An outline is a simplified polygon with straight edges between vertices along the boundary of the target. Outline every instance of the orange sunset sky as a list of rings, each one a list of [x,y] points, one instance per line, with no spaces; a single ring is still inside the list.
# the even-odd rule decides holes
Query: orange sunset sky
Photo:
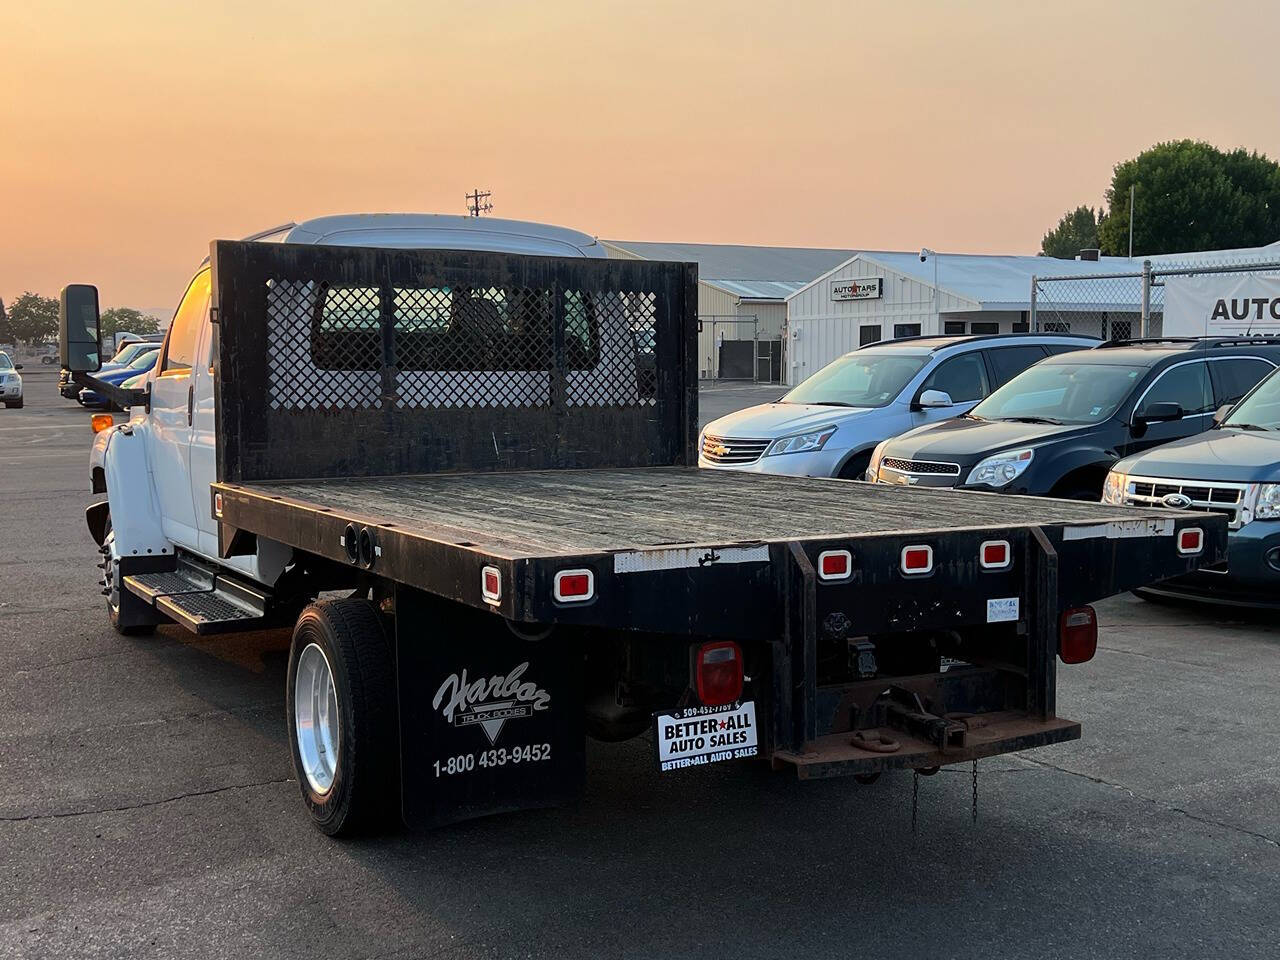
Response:
[[[1192,137],[1280,156],[1280,73],[1275,66],[1280,3],[1260,2],[983,2],[787,3],[545,0],[537,3],[369,2],[0,0],[0,296],[8,301],[27,288],[53,297],[66,281],[96,282],[104,305],[171,308],[213,237],[235,237],[285,221],[334,212],[402,210],[462,213],[464,192],[475,185],[494,190],[495,215],[560,223],[608,238],[1031,253],[1066,208],[1100,202],[1114,163],[1161,139]]]

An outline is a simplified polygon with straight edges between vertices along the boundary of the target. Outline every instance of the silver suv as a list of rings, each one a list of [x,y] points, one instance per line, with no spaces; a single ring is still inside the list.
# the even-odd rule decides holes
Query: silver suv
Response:
[[[1052,334],[1014,334],[982,336],[929,336],[886,341],[864,346],[833,361],[775,402],[744,409],[708,423],[699,439],[699,466],[790,475],[863,479],[873,448],[882,441],[919,426],[963,414],[1000,385],[1047,356],[1096,346],[1100,341],[1089,337]]]

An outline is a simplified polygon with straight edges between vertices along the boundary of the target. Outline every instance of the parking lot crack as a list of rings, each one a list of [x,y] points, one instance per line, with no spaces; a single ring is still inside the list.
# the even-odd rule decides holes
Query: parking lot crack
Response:
[[[1227,822],[1208,817],[1139,793],[1129,787],[1122,784],[1045,761],[1021,755],[1018,759],[1027,763],[1049,769],[1125,792],[1134,799],[1151,804],[1167,812],[1174,813],[1203,824],[1215,826],[1262,841],[1276,848],[1280,848],[1280,839]]]
[[[186,792],[159,799],[117,806],[45,813],[37,813],[15,816],[0,816],[0,823],[13,823],[57,820],[101,814],[124,812],[160,806],[200,797],[215,795],[228,792],[292,782],[290,777],[228,785],[203,790]]]

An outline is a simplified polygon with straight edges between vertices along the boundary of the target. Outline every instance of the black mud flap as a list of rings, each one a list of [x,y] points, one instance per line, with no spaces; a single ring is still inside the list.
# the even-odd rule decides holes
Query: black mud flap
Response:
[[[585,767],[581,645],[553,631],[538,640],[517,636],[500,616],[467,608],[400,586],[396,594],[396,646],[402,773],[402,809],[405,822],[413,827],[432,827],[497,813],[554,806],[577,799],[581,795]]]

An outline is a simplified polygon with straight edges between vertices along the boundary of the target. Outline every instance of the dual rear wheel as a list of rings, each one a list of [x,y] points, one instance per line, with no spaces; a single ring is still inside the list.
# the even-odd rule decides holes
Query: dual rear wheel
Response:
[[[391,647],[380,612],[364,598],[314,602],[298,618],[293,635],[286,688],[287,712],[293,766],[304,800],[317,828],[332,836],[376,832],[397,822],[400,803],[397,703]]]

